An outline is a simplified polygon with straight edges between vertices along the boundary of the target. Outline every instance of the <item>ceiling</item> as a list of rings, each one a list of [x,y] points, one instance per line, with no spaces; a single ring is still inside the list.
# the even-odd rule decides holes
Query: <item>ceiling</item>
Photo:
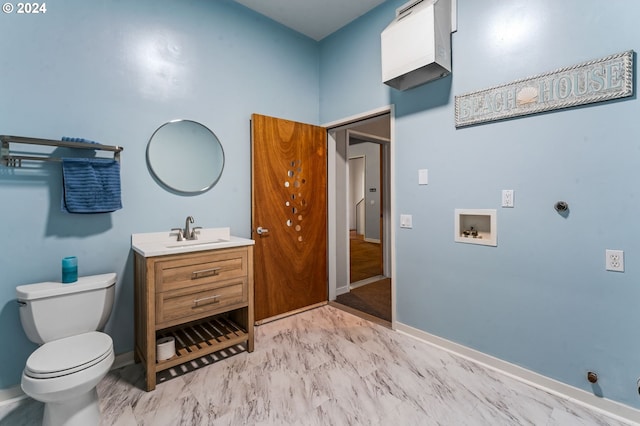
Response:
[[[386,0],[234,0],[237,2],[288,27],[313,39],[318,41],[341,28],[384,2]]]

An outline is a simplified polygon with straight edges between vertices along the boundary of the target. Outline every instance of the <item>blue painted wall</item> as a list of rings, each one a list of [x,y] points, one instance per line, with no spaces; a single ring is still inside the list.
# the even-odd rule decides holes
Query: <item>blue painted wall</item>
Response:
[[[118,272],[116,306],[105,330],[114,338],[116,354],[133,350],[133,261],[130,252],[130,233],[161,231],[183,225],[186,215],[194,215],[197,225],[207,227],[230,226],[235,235],[250,237],[250,154],[249,121],[252,112],[317,123],[319,115],[319,44],[229,1],[144,0],[135,2],[70,0],[47,2],[47,14],[35,16],[0,13],[0,134],[58,139],[62,135],[86,138],[124,147],[121,165],[123,209],[111,214],[73,215],[60,213],[61,175],[59,165],[40,165],[12,170],[0,167],[0,277],[0,334],[3,348],[0,352],[0,390],[18,384],[25,360],[36,346],[27,340],[20,325],[14,288],[21,284],[60,279],[60,258],[70,255],[78,256],[80,275]],[[179,117],[199,121],[213,130],[223,144],[226,157],[225,171],[215,188],[200,196],[177,196],[156,185],[145,163],[145,145],[155,129],[165,122]],[[176,143],[176,167],[189,167],[189,159],[181,156],[180,143]]]
[[[453,36],[453,75],[402,93],[381,84],[379,35],[404,0],[389,1],[321,43],[321,122],[329,122],[390,104],[396,105],[396,212],[413,215],[413,230],[396,227],[397,285],[397,321],[482,351],[590,392],[586,371],[597,371],[601,395],[640,408],[636,382],[640,374],[640,245],[637,228],[640,205],[640,137],[640,105],[635,96],[627,99],[460,129],[454,128],[454,96],[632,49],[640,51],[640,4],[628,1],[600,2],[593,0],[486,1],[458,0],[458,31]],[[454,208],[497,208],[498,247],[453,243]],[[606,248],[625,250],[625,273],[605,272]],[[501,189],[515,189],[515,209],[500,209]],[[566,219],[552,209],[557,200],[567,200],[571,211]],[[417,186],[417,173],[420,168],[429,168],[429,186]]]
[[[116,271],[119,275],[115,309],[107,327],[119,354],[133,349],[132,259],[129,247],[130,233],[156,231],[181,225],[188,214],[201,226],[230,226],[236,235],[250,236],[249,118],[252,111],[311,123],[328,122],[393,103],[396,107],[396,212],[413,214],[413,230],[397,229],[397,320],[589,391],[584,374],[591,369],[598,372],[603,396],[640,408],[635,381],[640,374],[639,345],[640,255],[635,229],[640,204],[638,200],[640,108],[636,98],[455,130],[453,96],[630,49],[640,50],[640,33],[634,18],[640,14],[640,4],[619,1],[603,3],[592,0],[486,1],[458,0],[458,32],[453,35],[453,76],[402,93],[380,84],[379,35],[404,0],[391,0],[318,44],[226,0],[207,1],[147,0],[134,2],[69,0],[50,4],[46,14],[39,16],[0,15],[0,133],[49,138],[77,136],[126,147],[122,157],[123,209],[108,215],[66,215],[59,212],[60,170],[54,164],[16,170],[0,169],[0,256],[0,336],[12,349],[0,351],[0,389],[17,385],[25,359],[35,346],[23,336],[15,303],[15,285],[58,278],[62,256],[78,255],[81,275]],[[217,187],[198,197],[177,196],[157,186],[147,171],[144,155],[147,139],[160,124],[175,118],[190,118],[209,126],[223,142],[227,163]],[[498,208],[498,248],[453,243],[453,208]],[[604,249],[625,249],[626,272],[604,272]],[[500,190],[515,189],[515,209],[500,209]],[[566,219],[552,209],[557,200],[567,200],[572,210]],[[417,186],[417,169],[429,168],[430,185]]]

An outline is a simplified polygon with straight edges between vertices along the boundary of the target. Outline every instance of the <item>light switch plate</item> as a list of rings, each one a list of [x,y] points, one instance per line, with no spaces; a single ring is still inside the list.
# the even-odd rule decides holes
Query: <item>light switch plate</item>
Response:
[[[412,228],[412,215],[405,214],[401,214],[400,217],[400,227],[403,228]]]
[[[428,169],[419,169],[418,172],[418,181],[419,185],[427,185],[428,183]]]

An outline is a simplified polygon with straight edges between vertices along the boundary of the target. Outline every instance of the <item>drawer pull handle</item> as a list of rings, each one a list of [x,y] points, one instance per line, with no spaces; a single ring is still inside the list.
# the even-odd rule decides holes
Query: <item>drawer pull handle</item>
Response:
[[[201,306],[201,302],[208,302],[203,304],[207,305],[210,304],[215,304],[220,302],[221,301],[217,300],[220,296],[221,295],[214,295],[207,297],[201,298],[194,300],[192,308],[196,308],[200,306]]]
[[[206,277],[219,275],[220,269],[222,268],[219,267],[197,271],[192,272],[191,280]]]

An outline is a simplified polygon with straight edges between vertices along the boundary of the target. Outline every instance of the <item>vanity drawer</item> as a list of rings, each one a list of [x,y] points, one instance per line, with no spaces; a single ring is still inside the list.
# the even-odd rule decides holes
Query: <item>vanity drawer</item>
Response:
[[[169,259],[157,262],[155,266],[156,284],[156,292],[162,292],[194,286],[224,281],[235,278],[246,277],[248,273],[247,250],[232,250],[221,250],[214,252],[205,252],[201,255],[186,255],[173,256]]]
[[[223,283],[211,283],[158,293],[156,295],[156,324],[166,326],[168,322],[179,320],[185,320],[189,321],[211,315],[229,306],[248,302],[247,283],[246,278],[228,280]]]

